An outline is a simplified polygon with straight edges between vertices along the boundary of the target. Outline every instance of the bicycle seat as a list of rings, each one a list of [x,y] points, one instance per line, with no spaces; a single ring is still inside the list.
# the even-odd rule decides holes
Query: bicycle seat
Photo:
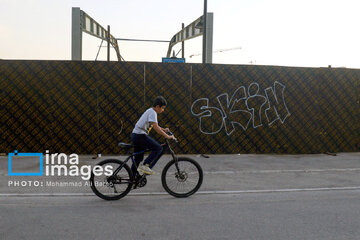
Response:
[[[133,145],[131,144],[126,143],[122,142],[121,141],[118,145],[119,147],[125,149],[129,149],[133,147]]]

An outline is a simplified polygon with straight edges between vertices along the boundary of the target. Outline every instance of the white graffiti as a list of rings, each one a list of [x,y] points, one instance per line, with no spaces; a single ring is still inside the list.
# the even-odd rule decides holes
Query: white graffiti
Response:
[[[290,114],[284,98],[285,85],[282,84],[276,81],[273,87],[269,87],[264,90],[265,95],[259,94],[260,90],[260,87],[258,83],[252,83],[248,88],[248,92],[244,86],[242,86],[236,89],[230,99],[228,93],[224,93],[216,97],[218,107],[210,106],[208,98],[201,98],[194,101],[191,107],[191,112],[194,116],[199,118],[199,131],[208,135],[217,134],[224,128],[227,135],[233,134],[237,126],[241,127],[245,132],[248,129],[251,122],[253,128],[257,128],[263,126],[264,119],[262,115],[264,113],[267,121],[267,125],[270,126],[279,119],[282,125]]]

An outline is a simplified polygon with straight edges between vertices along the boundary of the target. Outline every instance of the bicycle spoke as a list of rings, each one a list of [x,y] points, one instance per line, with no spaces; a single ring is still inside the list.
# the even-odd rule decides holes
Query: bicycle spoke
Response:
[[[92,189],[96,195],[107,200],[115,200],[120,198],[126,195],[130,190],[132,185],[132,181],[130,173],[130,169],[127,165],[122,163],[122,161],[116,160],[105,160],[99,163],[100,166],[101,164],[104,168],[110,165],[114,171],[114,175],[104,177],[102,176],[95,176],[93,173],[91,177],[92,185]],[[122,165],[124,166],[121,169],[120,166]]]
[[[202,182],[202,171],[200,167],[195,165],[194,161],[186,158],[179,158],[177,163],[174,162],[168,165],[163,177],[163,185],[165,189],[171,194],[175,196],[181,197],[185,197],[190,195],[194,193],[200,186]]]

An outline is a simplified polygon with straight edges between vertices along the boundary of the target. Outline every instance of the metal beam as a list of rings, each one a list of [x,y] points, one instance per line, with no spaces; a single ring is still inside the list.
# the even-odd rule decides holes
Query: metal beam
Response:
[[[167,58],[169,58],[171,54],[172,47],[176,45],[176,44],[202,35],[203,27],[203,16],[201,16],[183,29],[174,35],[170,41],[167,53]]]
[[[111,39],[110,35],[111,37],[110,32],[111,34],[110,29],[110,25],[106,26],[108,27],[107,34],[107,61],[110,61],[110,37]]]
[[[71,52],[71,59],[74,60],[81,61],[82,59],[82,33],[81,16],[81,12],[80,8],[76,8],[74,6],[72,9],[72,40],[71,45],[72,43]]]
[[[206,36],[204,48],[205,54],[203,53],[206,57],[204,62],[207,63],[212,63],[213,36],[213,13],[207,13],[207,18],[206,27],[204,24],[203,16],[200,17],[183,29],[173,36],[169,44],[168,50],[167,53],[167,58],[169,58],[171,54],[172,47],[181,42],[203,35],[203,34],[205,27],[207,32]]]
[[[185,45],[183,40],[182,42],[182,49],[181,47],[182,53],[182,58],[185,58]],[[185,26],[183,22],[182,25],[182,30],[184,30]]]
[[[202,59],[202,63],[206,63],[207,49],[207,0],[204,0],[204,5],[203,22],[204,27],[203,32],[203,42]]]
[[[206,45],[205,50],[206,52],[205,63],[212,63],[213,47],[213,13],[209,13],[207,14],[206,29]]]
[[[81,54],[82,54],[81,48],[82,42],[82,32],[84,32],[101,39],[107,42],[108,38],[108,31],[87,14],[79,8],[72,8],[72,60],[82,60]],[[117,41],[110,33],[110,43],[114,48],[116,52],[118,60],[120,62],[123,58],[121,57]]]
[[[163,40],[156,40],[140,39],[132,39],[120,38],[116,38],[116,40],[123,41],[135,41],[150,42],[159,42],[168,43],[171,41]]]

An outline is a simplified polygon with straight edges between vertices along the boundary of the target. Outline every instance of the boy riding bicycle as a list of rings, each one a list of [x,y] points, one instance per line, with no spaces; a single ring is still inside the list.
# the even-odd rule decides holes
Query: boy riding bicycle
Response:
[[[139,165],[142,160],[143,160],[144,154],[140,154],[135,157],[135,162],[139,167],[137,168],[133,163],[132,168],[133,173],[140,172],[138,173],[151,174],[155,174],[155,171],[152,170],[163,150],[162,146],[155,140],[148,135],[152,128],[159,134],[163,136],[168,139],[175,139],[174,135],[170,136],[168,135],[169,129],[167,128],[161,128],[158,124],[157,118],[157,114],[161,114],[165,110],[167,103],[164,97],[158,96],[154,101],[153,106],[145,111],[140,118],[136,124],[132,132],[131,137],[132,142],[134,146],[134,152],[139,152],[147,149],[151,150],[150,155],[145,159],[143,164]]]

